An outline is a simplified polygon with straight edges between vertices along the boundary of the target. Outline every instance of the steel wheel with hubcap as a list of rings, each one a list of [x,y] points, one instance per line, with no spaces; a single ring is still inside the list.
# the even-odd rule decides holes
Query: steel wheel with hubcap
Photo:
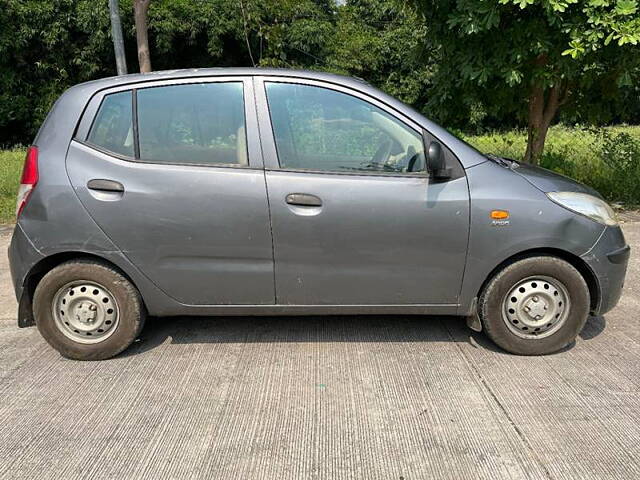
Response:
[[[543,338],[552,334],[562,326],[567,317],[570,307],[569,295],[565,286],[559,280],[549,277],[538,276],[528,278],[518,283],[505,295],[503,303],[503,319],[512,332],[522,338]]]
[[[139,293],[132,283],[114,267],[97,261],[87,259],[66,262],[52,269],[39,282],[34,293],[33,308],[37,326],[45,340],[67,358],[83,360],[94,360],[105,359],[115,356],[129,346],[139,334],[144,324],[146,313]]]
[[[550,256],[532,256],[511,263],[495,274],[487,283],[480,295],[478,305],[478,312],[484,332],[498,345],[509,352],[526,355],[534,355],[552,353],[561,349],[574,341],[587,319],[590,307],[590,293],[585,280],[579,271],[571,264],[565,260]]]
[[[108,289],[98,283],[86,281],[78,281],[66,285],[57,291],[53,301],[53,314],[56,325],[61,332],[70,339],[80,343],[89,344],[98,343],[105,340],[116,331],[119,318],[118,306],[114,297]]]

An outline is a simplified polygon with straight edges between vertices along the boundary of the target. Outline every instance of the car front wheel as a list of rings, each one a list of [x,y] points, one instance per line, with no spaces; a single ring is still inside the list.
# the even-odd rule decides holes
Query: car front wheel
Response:
[[[47,342],[65,357],[80,360],[103,360],[114,356],[126,349],[136,338],[142,329],[145,318],[145,310],[138,291],[120,272],[105,264],[87,260],[77,260],[63,263],[50,271],[41,279],[35,291],[33,308],[37,327]]]
[[[590,298],[588,286],[579,271],[569,263],[559,258],[548,256],[536,256],[522,259],[509,265],[495,275],[488,283],[481,294],[478,306],[480,319],[485,332],[497,345],[512,353],[524,355],[540,355],[556,352],[573,342],[587,320],[590,306]]]

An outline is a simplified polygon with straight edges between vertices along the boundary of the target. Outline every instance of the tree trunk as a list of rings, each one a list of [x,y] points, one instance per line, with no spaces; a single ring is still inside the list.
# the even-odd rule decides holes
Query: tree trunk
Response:
[[[548,130],[561,104],[561,97],[562,86],[558,82],[545,92],[544,88],[539,84],[534,84],[531,90],[529,98],[528,130],[527,149],[524,157],[524,161],[535,165],[539,163],[543,151]]]
[[[148,37],[147,16],[150,0],[134,0],[134,15],[136,32],[139,68],[141,73],[146,73],[152,71],[150,56]]]
[[[126,58],[124,51],[124,46],[121,23],[118,2],[118,0],[109,0],[110,18],[111,19],[112,35],[114,46],[114,50],[116,61],[117,75],[123,75],[127,74]]]

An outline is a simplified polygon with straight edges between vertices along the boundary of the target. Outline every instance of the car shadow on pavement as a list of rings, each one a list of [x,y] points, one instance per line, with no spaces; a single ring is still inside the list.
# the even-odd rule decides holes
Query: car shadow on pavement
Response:
[[[606,326],[606,319],[602,316],[589,316],[582,330],[578,335],[582,340],[588,341],[603,333]],[[498,353],[507,353],[496,345],[485,335],[481,332],[477,332],[469,331],[468,334],[470,343],[476,347],[492,351]],[[565,347],[551,355],[562,353],[572,349],[576,344],[575,340]]]
[[[205,343],[276,343],[305,342],[309,343],[332,342],[455,342],[460,336],[460,332],[471,333],[462,317],[382,315],[351,316],[287,316],[187,317],[149,318],[143,331],[134,345],[120,356],[136,355],[153,349],[168,342],[172,344]]]
[[[359,342],[424,342],[465,343],[497,353],[506,354],[482,333],[474,332],[466,327],[463,317],[386,315],[382,316],[355,316],[291,316],[269,317],[258,316],[246,317],[185,317],[149,318],[143,331],[133,346],[122,353],[120,357],[142,354],[168,343],[172,344],[225,343],[231,344],[258,343],[279,343],[302,342],[308,343]],[[604,317],[590,317],[579,337],[588,341],[603,332],[606,323]],[[561,351],[573,348],[574,342]]]

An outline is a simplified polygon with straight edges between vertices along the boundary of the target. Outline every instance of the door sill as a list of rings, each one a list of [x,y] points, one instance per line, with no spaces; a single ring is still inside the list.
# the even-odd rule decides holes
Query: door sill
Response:
[[[161,316],[184,315],[232,315],[243,316],[260,315],[264,316],[279,315],[374,315],[395,314],[418,315],[457,315],[459,304],[411,304],[409,305],[181,305],[178,309],[155,314]]]

